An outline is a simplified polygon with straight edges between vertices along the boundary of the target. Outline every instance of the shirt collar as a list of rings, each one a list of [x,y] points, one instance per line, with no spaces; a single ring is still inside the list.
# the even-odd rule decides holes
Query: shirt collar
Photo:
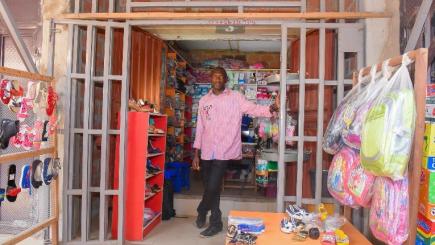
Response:
[[[212,91],[212,89],[210,89],[209,93],[207,94],[215,96],[225,95],[229,95],[230,93],[230,89],[226,88],[225,89],[222,93],[223,94],[217,95],[215,95]]]

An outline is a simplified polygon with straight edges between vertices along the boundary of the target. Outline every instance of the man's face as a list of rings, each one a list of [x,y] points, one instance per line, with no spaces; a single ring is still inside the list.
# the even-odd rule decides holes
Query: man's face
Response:
[[[214,72],[211,77],[211,80],[212,88],[219,91],[223,91],[225,88],[225,84],[226,82],[224,77],[222,73],[218,72]]]

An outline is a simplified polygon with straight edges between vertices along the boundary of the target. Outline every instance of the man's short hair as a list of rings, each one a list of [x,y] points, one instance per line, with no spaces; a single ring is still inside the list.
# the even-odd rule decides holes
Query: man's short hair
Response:
[[[226,83],[228,81],[228,77],[226,71],[223,67],[216,67],[212,69],[210,75],[211,76],[213,76],[214,73],[220,73],[223,77]]]

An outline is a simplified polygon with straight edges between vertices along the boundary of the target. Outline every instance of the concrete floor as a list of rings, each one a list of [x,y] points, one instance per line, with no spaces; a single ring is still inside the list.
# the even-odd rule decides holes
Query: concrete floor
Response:
[[[130,242],[126,244],[157,245],[171,245],[190,244],[213,245],[225,245],[226,229],[227,220],[225,219],[223,220],[224,224],[224,228],[222,232],[215,236],[211,238],[204,238],[200,237],[199,233],[205,229],[199,229],[194,225],[195,217],[191,217],[179,218],[176,217],[164,222],[151,232],[143,242]]]

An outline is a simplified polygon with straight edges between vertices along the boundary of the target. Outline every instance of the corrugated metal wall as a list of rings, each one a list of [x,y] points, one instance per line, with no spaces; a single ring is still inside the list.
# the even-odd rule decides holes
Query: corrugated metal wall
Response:
[[[131,43],[130,83],[130,97],[136,99],[143,99],[155,104],[160,108],[160,88],[162,61],[162,52],[165,52],[166,48],[165,43],[161,40],[138,28],[133,28],[132,32]],[[115,40],[114,45],[114,56],[113,69],[116,71],[121,71],[122,49],[122,32],[115,32],[114,36]]]

